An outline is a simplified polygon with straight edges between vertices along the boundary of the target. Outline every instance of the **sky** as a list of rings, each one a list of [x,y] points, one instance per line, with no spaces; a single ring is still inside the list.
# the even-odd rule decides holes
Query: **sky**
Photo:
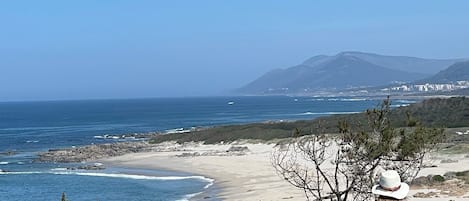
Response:
[[[35,1],[16,0],[0,2],[0,101],[12,101],[119,98],[168,97],[210,96],[227,95],[232,90],[242,86],[271,70],[293,66],[315,55],[323,54],[332,55],[342,51],[359,51],[390,55],[401,55],[428,58],[469,58],[469,1],[412,0],[370,1],[307,0],[287,1],[265,0],[239,0],[233,1],[211,0],[184,1],[178,0],[161,1],[155,0],[126,0]]]

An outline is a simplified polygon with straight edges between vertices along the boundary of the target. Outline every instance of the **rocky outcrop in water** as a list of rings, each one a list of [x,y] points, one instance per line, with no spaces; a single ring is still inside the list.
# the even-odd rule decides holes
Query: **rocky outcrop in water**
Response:
[[[87,145],[88,146],[70,148],[58,149],[51,149],[46,152],[39,153],[36,161],[43,162],[59,162],[61,163],[78,162],[94,161],[99,159],[117,156],[119,156],[130,153],[148,152],[152,151],[156,152],[169,151],[187,151],[187,147],[192,147],[197,146],[198,143],[194,143],[190,142],[182,144],[178,144],[174,142],[167,142],[156,144],[152,144],[145,141],[138,142],[123,142],[103,144]]]
[[[198,152],[194,152],[193,148],[198,146],[202,143],[188,142],[181,144],[173,142],[166,142],[157,144],[153,144],[143,141],[141,142],[122,142],[106,144],[98,144],[79,147],[59,149],[52,149],[46,152],[39,153],[37,161],[40,162],[57,162],[62,163],[95,161],[104,158],[119,156],[130,153],[149,152],[179,151],[182,152],[178,157],[211,156],[239,156],[244,155],[250,150],[245,146],[232,146],[225,150],[215,150]],[[99,169],[105,167],[89,165],[87,166],[81,166],[76,169],[83,169],[90,170]]]
[[[125,142],[121,143],[114,143],[108,144],[90,145],[81,147],[60,149],[52,149],[46,152],[39,153],[38,156],[39,156],[38,161],[43,162],[81,162],[95,160],[103,158],[123,155],[129,153],[135,153],[140,152],[151,151],[154,145],[150,144],[146,142]]]
[[[0,152],[0,155],[10,156],[18,154],[17,153],[17,152],[13,150],[8,150],[10,151]]]

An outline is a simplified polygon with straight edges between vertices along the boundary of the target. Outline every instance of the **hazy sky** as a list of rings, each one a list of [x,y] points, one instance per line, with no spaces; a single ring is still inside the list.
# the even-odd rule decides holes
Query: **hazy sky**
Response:
[[[116,1],[109,0],[49,1],[28,1],[17,0],[0,2],[0,101],[21,100],[156,97],[169,96],[196,96],[219,95],[245,84],[272,69],[289,67],[317,54],[334,54],[347,49],[393,55],[405,55],[432,58],[448,58],[469,57],[469,1],[414,0],[392,1],[353,1],[309,0],[302,1],[246,0],[181,1],[177,0],[159,1],[155,0],[143,1],[138,0]]]

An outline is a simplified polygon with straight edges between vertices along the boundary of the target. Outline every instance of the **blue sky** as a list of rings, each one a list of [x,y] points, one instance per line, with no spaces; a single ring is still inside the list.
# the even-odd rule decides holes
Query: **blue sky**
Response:
[[[0,101],[108,98],[121,98],[224,95],[228,91],[243,85],[272,69],[289,67],[317,54],[335,54],[341,51],[354,50],[392,55],[404,55],[431,58],[469,58],[469,1],[378,1],[374,0],[366,1],[277,1],[273,0],[201,1],[148,1],[134,0],[130,1],[92,0],[68,1],[18,1],[1,1],[0,6]]]

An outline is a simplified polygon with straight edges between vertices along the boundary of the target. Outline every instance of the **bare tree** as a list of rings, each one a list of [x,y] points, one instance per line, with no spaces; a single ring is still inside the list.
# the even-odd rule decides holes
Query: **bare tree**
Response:
[[[339,135],[313,134],[294,138],[290,141],[277,145],[272,154],[272,163],[279,176],[298,188],[303,190],[308,200],[365,200],[371,198],[371,188],[376,182],[378,173],[383,170],[395,170],[399,172],[402,180],[410,183],[417,175],[423,164],[424,157],[434,148],[436,144],[443,140],[443,129],[427,128],[417,125],[413,128],[404,128],[398,129],[391,127],[389,118],[390,102],[389,97],[376,109],[366,111],[367,122],[363,125],[358,124],[353,128],[358,131],[353,131],[346,121],[339,122]],[[301,132],[296,129],[295,133],[299,136]]]

